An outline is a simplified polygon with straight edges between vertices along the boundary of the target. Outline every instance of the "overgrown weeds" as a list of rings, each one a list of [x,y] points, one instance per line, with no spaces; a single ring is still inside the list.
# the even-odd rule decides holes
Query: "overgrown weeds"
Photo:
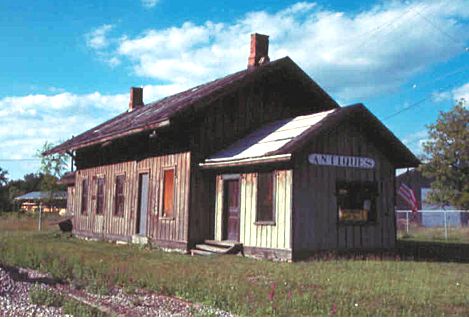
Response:
[[[18,233],[0,234],[0,262],[9,265],[39,269],[48,272],[57,278],[100,293],[106,293],[106,289],[113,285],[132,291],[142,288],[200,303],[228,311],[237,315],[274,316],[400,316],[407,315],[432,316],[469,316],[469,267],[465,264],[398,261],[388,260],[336,260],[301,262],[291,264],[249,259],[235,256],[219,256],[213,258],[195,257],[155,250],[137,249],[131,246],[118,246],[102,242],[88,242],[66,237],[58,237],[53,233]]]

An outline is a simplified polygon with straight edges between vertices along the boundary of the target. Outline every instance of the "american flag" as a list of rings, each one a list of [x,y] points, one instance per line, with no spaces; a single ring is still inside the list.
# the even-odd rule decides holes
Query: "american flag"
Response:
[[[416,199],[415,195],[413,191],[410,187],[403,183],[402,182],[399,188],[398,193],[398,194],[411,208],[412,212],[417,212],[418,210],[418,203]]]

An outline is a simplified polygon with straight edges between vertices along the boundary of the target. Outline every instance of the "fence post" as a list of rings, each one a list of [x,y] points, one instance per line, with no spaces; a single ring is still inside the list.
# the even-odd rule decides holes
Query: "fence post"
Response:
[[[409,211],[406,211],[406,234],[409,234]]]
[[[446,210],[443,210],[444,216],[444,224],[445,236],[445,240],[448,240],[448,236],[447,221],[447,214]]]
[[[42,204],[40,201],[39,206],[39,214],[38,227],[38,231],[41,231],[42,229]]]

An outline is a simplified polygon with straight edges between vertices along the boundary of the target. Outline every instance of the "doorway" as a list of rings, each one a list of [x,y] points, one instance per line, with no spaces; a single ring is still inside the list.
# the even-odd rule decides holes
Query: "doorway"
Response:
[[[223,237],[224,240],[236,241],[239,242],[240,238],[240,184],[239,179],[230,179],[224,181],[224,190],[223,194],[224,198],[224,210],[223,214],[224,218]]]
[[[138,201],[137,220],[137,224],[136,231],[138,235],[146,236],[146,229],[148,210],[148,202],[149,180],[149,173],[140,173],[139,176],[139,192]]]

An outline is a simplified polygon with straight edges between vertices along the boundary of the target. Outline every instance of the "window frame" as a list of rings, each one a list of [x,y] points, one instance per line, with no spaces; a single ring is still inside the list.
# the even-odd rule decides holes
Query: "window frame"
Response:
[[[276,215],[277,215],[275,202],[276,204],[277,189],[276,185],[277,177],[277,171],[269,171],[265,172],[258,172],[256,178],[256,208],[255,225],[276,225]],[[269,174],[272,185],[271,190],[272,188],[272,193],[271,206],[272,204],[270,219],[263,219],[264,216],[260,215],[259,185],[260,175]]]
[[[80,215],[84,216],[88,216],[89,204],[89,182],[88,178],[83,178],[81,184],[81,200]],[[85,190],[85,188],[86,189],[86,193]],[[86,184],[86,188],[85,187]]]
[[[176,215],[176,189],[177,171],[176,166],[168,166],[162,168],[161,173],[162,178],[161,179],[161,199],[160,204],[161,202],[160,209],[159,218],[165,220],[163,219],[170,220],[174,220]],[[172,198],[172,210],[171,215],[165,215],[165,188],[166,190],[165,183],[165,173],[168,171],[173,171],[173,182],[172,193],[173,191]]]
[[[116,174],[114,180],[114,201],[113,216],[116,217],[124,217],[125,215],[125,193],[126,177],[125,173],[120,173],[122,174]],[[122,193],[123,194],[119,197],[118,190],[118,182],[119,178],[123,178]],[[119,204],[119,198],[121,198],[122,198],[122,212],[118,211],[120,205]]]
[[[97,175],[96,178],[96,198],[95,215],[102,216],[104,215],[105,209],[105,189],[106,185],[105,176],[101,175]],[[100,181],[102,181],[102,196],[100,196],[100,191],[99,193],[100,185]],[[102,198],[102,202],[100,206],[100,197]],[[99,208],[101,208],[101,212],[100,210]]]
[[[335,197],[336,195],[337,217],[337,223],[340,225],[372,225],[378,223],[378,214],[377,201],[380,194],[380,190],[378,181],[336,181],[336,190]],[[347,195],[340,194],[340,188],[350,187],[348,188],[357,190],[357,186],[362,193],[364,188],[372,188],[367,194],[360,195],[362,203],[365,199],[370,199],[370,209],[367,214],[367,220],[341,220],[340,212],[341,208],[341,199]],[[365,198],[365,195],[368,195],[368,198]]]

